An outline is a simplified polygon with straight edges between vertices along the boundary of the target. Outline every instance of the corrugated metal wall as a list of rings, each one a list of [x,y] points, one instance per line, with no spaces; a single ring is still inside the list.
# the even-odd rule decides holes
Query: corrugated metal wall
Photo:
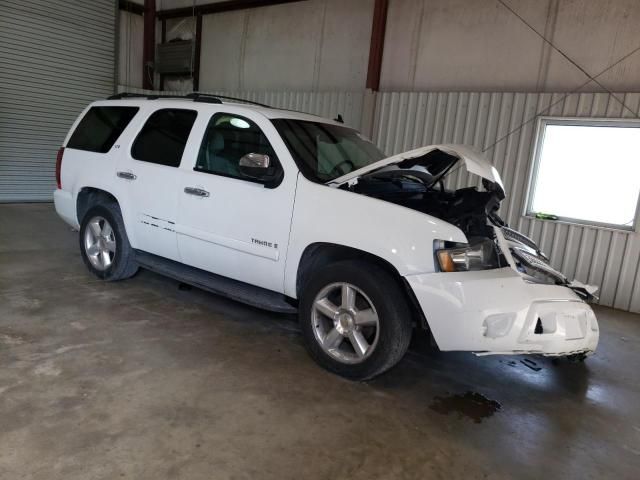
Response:
[[[373,140],[389,154],[396,153],[427,144],[442,143],[464,143],[485,151],[488,158],[501,173],[508,196],[502,208],[502,216],[514,227],[533,238],[550,256],[552,265],[562,271],[570,278],[600,286],[600,304],[640,313],[640,234],[523,218],[523,212],[536,125],[536,113],[544,111],[544,115],[590,117],[634,117],[608,94],[571,94],[479,93],[413,93],[382,93],[377,96]],[[477,177],[472,178],[460,169],[451,178],[449,188],[477,184]],[[637,114],[640,104],[640,93],[616,94]],[[527,120],[532,120],[503,140],[498,141]]]
[[[538,114],[572,117],[634,117],[608,94],[467,93],[383,92],[377,94],[328,92],[209,92],[245,98],[277,107],[298,110],[332,118],[338,113],[343,114],[346,123],[370,135],[376,144],[389,155],[424,145],[439,143],[463,143],[485,151],[487,157],[501,173],[508,195],[501,212],[508,223],[537,241],[550,256],[552,265],[562,271],[570,278],[600,286],[600,304],[640,313],[640,234],[636,233],[523,218],[524,205]],[[458,169],[451,177],[447,186],[459,188],[466,185],[480,184],[478,178]],[[640,107],[640,93],[617,94],[636,113]],[[120,91],[146,92],[121,86]]]
[[[55,187],[54,171],[56,153],[73,121],[89,102],[110,95],[114,88],[115,21],[116,5],[112,0],[97,0],[89,2],[71,2],[63,0],[0,0],[0,54],[2,61],[0,68],[0,202],[19,201],[50,201]]]

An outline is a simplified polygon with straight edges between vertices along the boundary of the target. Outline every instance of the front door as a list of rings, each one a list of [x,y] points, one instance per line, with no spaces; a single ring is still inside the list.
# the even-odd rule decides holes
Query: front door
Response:
[[[284,268],[298,172],[285,161],[288,152],[269,120],[257,114],[249,118],[248,113],[234,114],[232,106],[226,111],[214,113],[201,124],[202,142],[189,153],[193,163],[192,168],[180,168],[178,225],[176,229],[180,256],[184,263],[221,275],[275,291],[283,292]],[[244,175],[239,168],[240,159],[250,153],[268,155],[274,180],[266,183]]]

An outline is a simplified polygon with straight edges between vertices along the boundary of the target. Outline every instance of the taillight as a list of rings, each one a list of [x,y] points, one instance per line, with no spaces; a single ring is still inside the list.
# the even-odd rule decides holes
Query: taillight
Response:
[[[61,168],[64,151],[64,147],[60,147],[60,148],[57,153],[56,162],[56,176],[57,188],[60,189],[62,188],[61,183]]]

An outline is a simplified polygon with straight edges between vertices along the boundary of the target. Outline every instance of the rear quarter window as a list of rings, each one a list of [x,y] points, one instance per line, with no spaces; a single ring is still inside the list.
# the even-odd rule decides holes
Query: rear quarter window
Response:
[[[100,153],[107,153],[114,144],[138,111],[139,107],[105,106],[91,107],[84,116],[74,131],[66,145],[67,148],[82,150]]]

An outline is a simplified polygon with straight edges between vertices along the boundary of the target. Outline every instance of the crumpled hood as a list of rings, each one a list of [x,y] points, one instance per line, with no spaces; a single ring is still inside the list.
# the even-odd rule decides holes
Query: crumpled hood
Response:
[[[504,187],[499,174],[495,167],[486,160],[483,154],[475,150],[468,146],[453,144],[439,144],[426,146],[391,156],[349,173],[335,179],[327,184],[335,187],[348,183],[361,176],[380,168],[423,156],[435,150],[439,150],[450,155],[457,157],[464,162],[465,166],[468,171],[500,186],[504,193]]]

